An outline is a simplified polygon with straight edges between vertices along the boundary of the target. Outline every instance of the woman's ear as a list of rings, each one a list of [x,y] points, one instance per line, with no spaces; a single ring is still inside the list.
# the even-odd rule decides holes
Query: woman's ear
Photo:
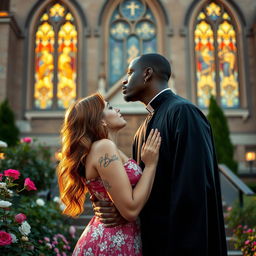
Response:
[[[106,121],[103,119],[101,121],[102,125],[106,127],[107,125]]]

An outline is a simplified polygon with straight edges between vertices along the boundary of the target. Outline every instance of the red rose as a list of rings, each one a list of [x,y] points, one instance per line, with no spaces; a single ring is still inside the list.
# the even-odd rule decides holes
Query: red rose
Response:
[[[30,191],[33,190],[37,190],[37,188],[35,186],[34,182],[29,179],[31,178],[26,178],[24,184],[24,188],[25,186],[26,190]]]
[[[10,177],[14,180],[18,179],[20,175],[20,172],[17,170],[11,169],[7,169],[9,170],[5,170],[4,173],[5,176]]]
[[[21,139],[21,142],[24,143],[28,143],[28,144],[32,142],[32,138],[30,137],[25,137]]]
[[[10,234],[4,231],[0,231],[0,246],[3,246],[8,245],[12,243],[12,238]]]
[[[15,216],[15,220],[17,223],[21,223],[27,219],[25,218],[27,218],[25,214],[21,213],[20,213]]]

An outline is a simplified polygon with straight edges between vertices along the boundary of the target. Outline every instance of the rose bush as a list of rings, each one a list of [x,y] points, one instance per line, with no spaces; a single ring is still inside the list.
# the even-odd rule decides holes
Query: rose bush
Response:
[[[43,145],[39,144],[35,141],[33,142],[31,138],[28,137],[21,140],[22,142],[15,146],[2,149],[4,155],[4,159],[0,159],[0,170],[6,170],[11,169],[7,172],[15,178],[15,173],[12,173],[10,170],[14,169],[18,170],[22,170],[20,179],[17,183],[19,184],[19,189],[23,188],[23,183],[20,181],[28,177],[37,185],[37,190],[39,191],[48,189],[52,186],[55,181],[55,167],[53,162],[51,158],[53,154],[52,153],[49,148]],[[22,193],[31,195],[31,192],[26,192],[25,189]],[[0,179],[1,182],[1,176]]]
[[[240,249],[243,253],[244,256],[256,256],[256,201],[255,197],[245,197],[244,204],[242,208],[237,201],[234,206],[229,208],[227,212],[226,217],[227,223],[229,228],[233,229],[233,236],[232,238],[234,242],[236,249]]]
[[[39,255],[43,256],[58,255],[70,255],[76,241],[75,232],[74,227],[70,227],[70,220],[62,216],[60,208],[62,207],[59,199],[55,196],[54,200],[48,201],[37,197],[36,195],[30,196],[23,195],[19,196],[17,190],[10,193],[10,188],[13,189],[17,186],[15,177],[7,176],[3,175],[3,179],[0,183],[0,250],[3,255]],[[24,186],[22,190],[36,189],[36,186],[30,178],[29,183],[24,181]],[[31,188],[28,188],[28,184],[30,184]]]

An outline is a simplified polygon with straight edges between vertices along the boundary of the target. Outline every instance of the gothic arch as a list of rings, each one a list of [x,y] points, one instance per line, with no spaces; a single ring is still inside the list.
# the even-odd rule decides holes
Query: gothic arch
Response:
[[[102,53],[101,55],[102,57],[99,62],[100,72],[99,70],[100,76],[106,77],[108,82],[108,71],[109,53],[108,49],[109,45],[109,32],[110,30],[109,26],[111,17],[114,11],[120,4],[125,2],[121,0],[117,1],[110,0],[112,1],[106,1],[102,7],[98,20],[98,26],[102,31],[98,31],[98,35],[102,37],[102,41],[101,39],[99,49]],[[139,1],[148,6],[154,17],[156,21],[157,28],[156,32],[157,42],[157,50],[158,52],[168,56],[169,55],[168,48],[169,43],[167,37],[172,36],[172,32],[170,18],[167,14],[161,2],[159,1],[153,1],[141,0]]]
[[[194,103],[198,103],[197,90],[197,84],[196,67],[195,62],[196,58],[194,37],[194,33],[197,22],[198,15],[204,7],[212,2],[214,2],[225,9],[225,10],[231,18],[236,33],[237,61],[236,59],[239,79],[238,77],[239,95],[239,105],[238,109],[246,109],[248,104],[246,92],[246,88],[247,82],[245,65],[247,64],[245,60],[245,53],[244,49],[245,47],[245,43],[246,23],[243,15],[240,9],[231,1],[221,0],[210,1],[208,0],[202,1],[194,0],[190,6],[184,20],[184,36],[187,36],[187,45],[189,60],[187,65],[188,75],[187,89],[189,93],[190,98]],[[215,75],[219,77],[219,74]],[[221,86],[217,84],[217,86]]]
[[[39,20],[46,8],[57,1],[48,0],[44,1],[38,0],[31,9],[25,23],[25,60],[24,66],[27,67],[27,72],[25,72],[24,83],[24,98],[26,98],[26,102],[25,111],[30,110],[34,110],[33,94],[34,86],[34,61],[35,55],[34,50],[35,34],[38,24],[37,26]],[[83,61],[85,52],[85,43],[84,36],[86,33],[87,22],[82,10],[79,5],[75,0],[67,1],[69,0],[59,0],[59,2],[68,8],[74,19],[77,35],[77,48],[80,54],[77,54],[76,64],[77,66],[76,89],[76,98],[85,94],[85,89],[82,85],[84,84],[85,76],[85,70],[86,68],[81,65]]]

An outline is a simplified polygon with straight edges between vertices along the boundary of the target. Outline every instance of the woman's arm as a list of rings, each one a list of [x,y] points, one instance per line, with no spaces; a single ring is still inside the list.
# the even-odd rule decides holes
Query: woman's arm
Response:
[[[129,179],[118,154],[118,150],[112,141],[105,139],[99,142],[96,149],[97,155],[96,157],[97,161],[96,168],[111,199],[122,216],[129,221],[135,220],[148,198],[152,188],[157,164],[160,144],[161,139],[158,130],[152,130],[146,142],[142,148],[142,159],[145,164],[145,168],[141,177],[135,188],[132,188]]]

